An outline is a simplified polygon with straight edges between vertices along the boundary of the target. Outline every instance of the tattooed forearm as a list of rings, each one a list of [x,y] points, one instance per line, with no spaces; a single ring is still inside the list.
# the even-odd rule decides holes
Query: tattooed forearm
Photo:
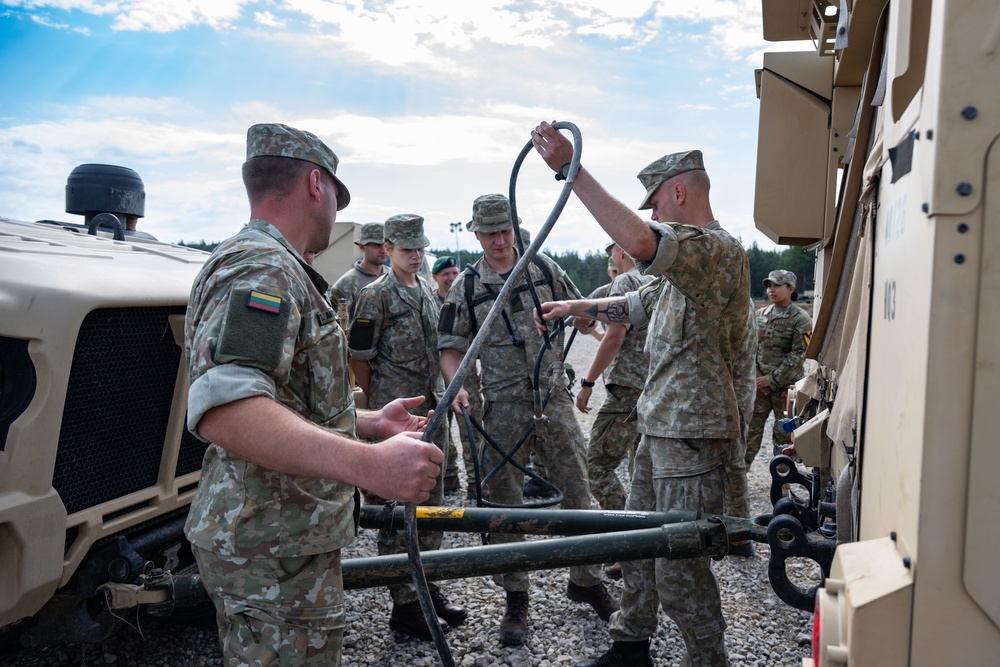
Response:
[[[588,317],[610,323],[616,324],[629,323],[629,311],[627,299],[623,298],[617,298],[615,299],[606,299],[595,302],[592,306],[588,307],[585,312]]]

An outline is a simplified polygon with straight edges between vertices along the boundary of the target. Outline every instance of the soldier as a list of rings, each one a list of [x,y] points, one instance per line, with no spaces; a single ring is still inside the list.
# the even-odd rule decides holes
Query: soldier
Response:
[[[448,292],[459,274],[459,270],[451,256],[441,256],[433,265],[431,273],[437,287],[435,291],[439,308],[443,305]],[[462,451],[467,482],[467,499],[476,499],[476,484],[474,464],[472,460],[472,445],[463,419],[458,419],[460,438],[463,446]],[[482,398],[479,386],[479,373],[474,368],[466,375],[463,385],[469,396],[471,409],[470,414],[479,422],[482,417]],[[458,449],[453,447],[449,452],[444,487],[446,493],[458,488]],[[449,431],[455,419],[455,411],[450,411],[448,417]],[[485,496],[488,497],[488,491],[484,491]]]
[[[633,456],[641,436],[635,425],[635,410],[647,377],[649,359],[645,351],[646,331],[631,325],[614,323],[609,325],[587,372],[581,380],[581,387],[576,397],[577,408],[584,413],[590,413],[589,401],[598,376],[603,375],[607,395],[593,423],[587,452],[588,474],[592,493],[603,509],[620,510],[625,508],[625,493],[616,471],[627,451]],[[623,297],[651,281],[652,277],[640,273],[633,260],[617,243],[612,242],[608,247],[619,274],[611,284],[608,297]],[[621,578],[621,567],[617,563],[605,568],[605,573],[612,578]]]
[[[423,398],[400,399],[375,412],[355,412],[347,370],[347,344],[326,294],[328,283],[306,263],[303,255],[325,249],[337,214],[351,199],[336,173],[338,157],[314,135],[281,124],[260,124],[249,128],[243,176],[251,207],[251,223],[215,249],[194,282],[185,323],[185,353],[189,371],[188,428],[198,438],[208,442],[199,484],[185,525],[206,588],[215,603],[224,659],[228,665],[340,665],[345,612],[340,550],[353,540],[356,485],[401,501],[422,502],[429,497],[444,458],[438,448],[419,439],[426,420],[407,413]],[[355,436],[386,439],[377,446],[358,441]]]
[[[610,291],[613,281],[618,275],[618,270],[611,256],[609,256],[607,270],[607,274],[612,282],[601,285],[594,289],[587,297],[589,299],[597,299],[606,298]],[[599,342],[603,340],[606,327],[598,326],[596,321],[592,320],[588,322],[582,322],[579,324],[585,327],[582,331],[589,334]],[[610,253],[615,244],[612,242],[606,245],[605,252]],[[577,326],[578,330],[582,327]]]
[[[619,271],[615,263],[613,256],[609,256],[606,270],[611,282],[599,286],[592,291],[587,297],[589,299],[597,299],[606,298],[609,294],[612,284],[615,279],[619,275]],[[610,254],[616,244],[613,242],[606,244],[605,252]]]
[[[746,464],[748,469],[760,449],[764,427],[770,414],[774,413],[775,419],[772,431],[774,456],[791,444],[791,437],[781,429],[779,420],[784,414],[788,387],[801,378],[804,357],[811,334],[812,325],[810,316],[794,303],[796,277],[793,272],[779,269],[772,271],[763,281],[771,304],[756,310],[756,323],[758,334],[758,347],[756,357],[756,396],[747,438]]]
[[[362,259],[358,260],[353,267],[343,274],[333,285],[331,299],[336,307],[343,302],[344,329],[348,326],[353,319],[354,307],[357,297],[362,289],[373,282],[384,273],[387,255],[384,245],[383,228],[382,223],[367,223],[362,226],[359,237],[355,242],[362,253]]]
[[[729,473],[725,467],[731,459],[735,470],[742,467],[745,446],[742,415],[747,410],[753,379],[750,363],[754,342],[748,261],[744,249],[714,218],[709,197],[710,185],[700,150],[669,154],[651,163],[637,175],[647,192],[638,209],[652,209],[652,222],[644,223],[631,209],[612,197],[584,167],[577,174],[574,192],[603,227],[653,281],[624,297],[541,304],[545,320],[573,315],[648,328],[649,376],[636,408],[641,435],[626,510],[659,511],[685,508],[710,513],[723,514]],[[612,616],[609,626],[613,647],[599,658],[578,663],[578,667],[652,666],[649,639],[656,630],[658,605],[678,624],[688,652],[683,663],[698,667],[728,665],[719,588],[707,558],[623,562],[622,609]],[[550,168],[565,175],[573,153],[569,140],[544,121],[532,133],[533,144]]]
[[[423,231],[423,217],[403,213],[387,219],[384,226],[385,245],[393,264],[391,269],[362,290],[357,300],[349,337],[350,365],[359,386],[366,394],[369,408],[380,408],[399,396],[424,396],[424,402],[411,409],[412,414],[423,417],[436,405],[443,390],[438,364],[437,335],[439,306],[431,288],[417,274],[423,264],[424,250],[429,242]],[[414,584],[389,586],[393,605],[388,627],[396,632],[424,639],[434,639],[422,613]],[[467,610],[450,602],[435,584],[430,584],[431,596],[442,630],[460,625],[466,618]],[[405,534],[401,531],[380,530],[377,549],[380,555],[406,553]],[[420,533],[420,548],[424,551],[440,549],[443,533],[424,531]],[[446,457],[449,444],[449,430],[440,428],[433,439]],[[440,478],[426,504],[440,506],[443,501],[443,484]],[[368,504],[384,504],[383,498],[369,497]]]
[[[521,277],[522,288],[515,292],[504,308],[504,316],[497,319],[480,351],[485,430],[509,453],[533,422],[532,379],[536,359],[543,342],[536,331],[532,316],[533,306],[526,282],[531,280],[542,303],[555,298],[579,298],[579,292],[558,265],[540,254]],[[454,376],[471,339],[475,336],[519,256],[513,245],[512,217],[508,200],[503,195],[485,195],[475,199],[470,227],[483,247],[484,257],[464,270],[454,284],[443,307],[439,331],[442,372],[449,383]],[[545,410],[547,418],[518,449],[515,457],[523,466],[532,450],[544,465],[549,479],[565,493],[564,508],[589,509],[592,503],[586,473],[582,433],[573,413],[566,374],[550,349],[543,359],[540,390],[543,395],[551,388],[551,395]],[[523,645],[527,632],[529,578],[527,572],[495,576],[494,580],[506,590],[506,610],[500,625],[500,643],[510,646]],[[572,600],[589,604],[606,620],[618,606],[601,582],[600,566],[571,566],[567,595]],[[492,502],[507,504],[522,504],[523,472],[508,464],[489,482]],[[483,457],[487,470],[498,464],[500,455],[486,444]],[[523,540],[522,536],[493,534],[493,543]],[[469,405],[469,397],[460,389],[455,405]]]

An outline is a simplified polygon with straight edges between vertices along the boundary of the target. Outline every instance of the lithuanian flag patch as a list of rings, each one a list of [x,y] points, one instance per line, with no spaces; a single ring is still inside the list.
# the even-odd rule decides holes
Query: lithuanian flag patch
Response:
[[[280,313],[281,298],[257,291],[251,291],[248,300],[247,307],[275,314]]]

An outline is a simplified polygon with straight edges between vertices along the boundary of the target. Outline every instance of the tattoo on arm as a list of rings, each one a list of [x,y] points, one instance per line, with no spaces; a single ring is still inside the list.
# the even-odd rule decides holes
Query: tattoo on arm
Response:
[[[629,312],[627,299],[621,298],[611,300],[602,300],[587,308],[585,312],[587,316],[614,324],[629,323]]]

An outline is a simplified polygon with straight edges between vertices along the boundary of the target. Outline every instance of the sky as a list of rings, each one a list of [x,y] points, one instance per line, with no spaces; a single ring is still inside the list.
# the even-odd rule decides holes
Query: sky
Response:
[[[234,234],[248,220],[249,208],[240,177],[247,127],[258,122],[280,122],[316,133],[341,159],[338,175],[352,192],[351,205],[339,213],[338,221],[376,222],[398,213],[422,214],[432,247],[478,249],[474,235],[449,223],[468,221],[475,196],[496,192],[507,194],[515,162],[539,120],[572,122],[582,134],[582,163],[616,198],[636,208],[645,192],[634,175],[660,155],[696,147],[704,152],[716,218],[747,246],[778,247],[754,228],[752,219],[758,114],[753,75],[765,51],[789,48],[763,42],[759,0],[63,0],[0,0],[0,216],[22,220],[52,219],[82,222],[82,217],[64,213],[65,180],[75,166],[90,162],[134,168],[145,184],[147,210],[138,227],[164,241],[218,241]],[[548,219],[562,186],[533,151],[516,174],[516,200],[523,227],[535,232]],[[550,251],[602,252],[607,237],[584,207],[572,197],[543,245]]]

